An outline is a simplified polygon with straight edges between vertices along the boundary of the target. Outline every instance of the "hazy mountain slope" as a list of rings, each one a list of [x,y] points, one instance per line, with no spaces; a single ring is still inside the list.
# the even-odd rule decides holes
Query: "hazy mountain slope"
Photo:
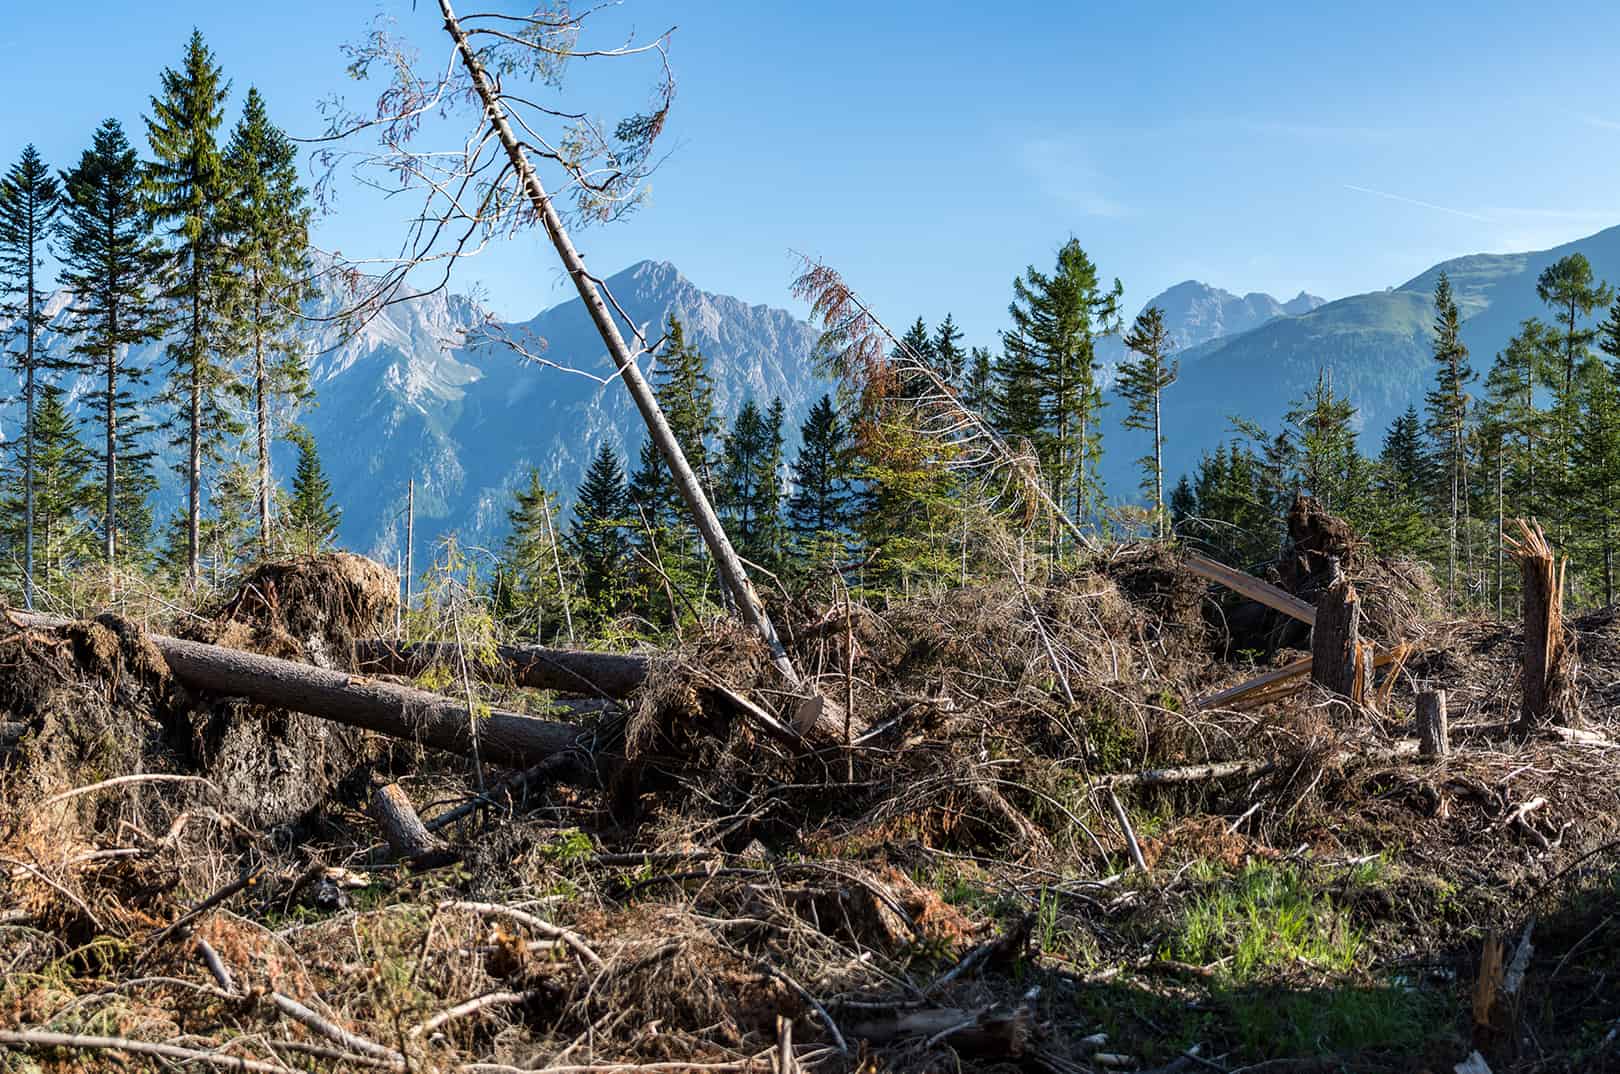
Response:
[[[598,443],[609,442],[633,461],[645,429],[624,387],[528,363],[513,348],[467,338],[483,317],[471,301],[445,291],[390,305],[356,332],[332,320],[353,299],[327,284],[308,306],[316,405],[301,418],[314,434],[344,517],[340,539],[350,547],[390,556],[402,547],[407,483],[415,478],[419,557],[439,535],[454,529],[470,543],[494,543],[503,533],[511,489],[534,466],[567,503]],[[646,261],[633,266],[607,281],[617,299],[650,339],[656,339],[672,313],[686,324],[687,337],[710,358],[717,406],[727,420],[749,395],[764,403],[780,393],[787,407],[791,435],[825,385],[812,374],[810,356],[818,332],[786,312],[702,291],[667,263]],[[521,347],[605,378],[612,368],[583,306],[577,299],[546,311],[525,324],[503,327]],[[160,521],[180,504],[183,488],[170,466],[177,457],[166,427],[153,435],[153,445],[164,452],[157,508]],[[172,411],[155,398],[161,378],[162,345],[142,346],[131,360],[155,370],[143,395],[148,412],[165,427]],[[13,438],[22,411],[11,371],[0,369],[0,437]],[[49,301],[56,318],[43,343],[63,351],[69,344],[59,331],[70,296],[59,292]],[[80,414],[92,377],[63,376]],[[292,473],[292,448],[279,442],[273,461],[284,485]]]
[[[452,528],[475,543],[494,541],[503,531],[512,488],[533,468],[568,501],[599,443],[610,443],[633,463],[645,429],[624,386],[531,363],[510,347],[483,339],[419,346],[423,332],[466,329],[474,320],[437,296],[407,314],[417,327],[380,335],[364,352],[346,357],[319,379],[320,407],[308,419],[333,475],[334,492],[345,507],[344,539],[360,548],[399,547],[406,482],[416,476],[418,533],[427,541]],[[656,339],[672,314],[682,319],[688,338],[709,358],[718,411],[728,418],[750,395],[762,403],[781,394],[793,430],[824,387],[811,372],[809,357],[818,333],[786,312],[702,291],[667,263],[646,261],[607,280],[617,300],[650,341]],[[523,349],[601,378],[612,372],[611,363],[582,304],[576,299],[502,330]]]
[[[1181,380],[1166,393],[1166,463],[1168,483],[1194,467],[1200,454],[1220,439],[1231,415],[1246,416],[1276,430],[1291,403],[1313,385],[1319,369],[1329,369],[1336,389],[1349,394],[1360,409],[1364,450],[1376,453],[1389,422],[1410,403],[1420,406],[1432,379],[1432,291],[1440,271],[1448,272],[1464,316],[1463,335],[1481,377],[1523,319],[1548,315],[1535,293],[1536,278],[1545,267],[1574,251],[1585,253],[1599,277],[1620,283],[1620,230],[1619,226],[1551,250],[1522,254],[1465,256],[1441,263],[1394,289],[1349,297],[1296,316],[1274,320],[1241,334],[1214,340],[1181,353]],[[1146,451],[1147,435],[1119,428],[1124,404],[1114,399],[1105,475],[1114,495],[1131,494],[1138,480],[1132,460]]]

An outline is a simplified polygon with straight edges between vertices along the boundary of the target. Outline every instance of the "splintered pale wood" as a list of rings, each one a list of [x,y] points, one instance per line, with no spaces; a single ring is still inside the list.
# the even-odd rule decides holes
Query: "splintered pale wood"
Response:
[[[1556,684],[1561,675],[1567,647],[1562,620],[1564,574],[1539,523],[1518,519],[1519,538],[1507,538],[1508,547],[1520,564],[1524,613],[1524,647],[1522,669],[1522,701],[1519,728],[1521,735],[1534,733],[1548,722],[1555,704]]]
[[[1194,702],[1195,710],[1223,707],[1237,709],[1252,707],[1289,696],[1304,686],[1303,679],[1311,672],[1313,657],[1305,657]],[[1382,668],[1392,664],[1399,666],[1412,653],[1413,645],[1404,642],[1396,648],[1377,653],[1371,660],[1371,668]],[[1386,701],[1386,692],[1379,695]]]
[[[1197,701],[1196,708],[1205,709],[1236,701],[1272,685],[1308,675],[1312,666],[1312,657],[1304,657],[1282,667],[1260,675]]]
[[[1194,574],[1241,594],[1309,625],[1315,626],[1317,612],[1310,604],[1263,580],[1197,554],[1189,554],[1184,563]]]

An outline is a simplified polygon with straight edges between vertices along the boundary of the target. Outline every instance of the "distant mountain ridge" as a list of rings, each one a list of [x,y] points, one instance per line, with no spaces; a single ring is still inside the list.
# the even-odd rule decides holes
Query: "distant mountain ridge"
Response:
[[[590,319],[576,297],[519,324],[489,326],[481,309],[464,297],[443,290],[390,305],[350,336],[333,319],[352,299],[335,284],[326,284],[307,305],[316,403],[300,420],[313,432],[342,514],[341,542],[386,558],[402,547],[407,484],[415,479],[418,556],[440,535],[454,530],[468,543],[490,545],[504,533],[511,493],[532,467],[567,504],[597,446],[608,442],[633,466],[645,428],[610,361]],[[815,399],[828,387],[813,373],[811,355],[820,333],[788,312],[700,290],[668,262],[642,261],[607,279],[609,289],[648,341],[657,341],[672,315],[684,322],[687,338],[709,358],[716,407],[727,421],[749,396],[763,404],[780,394],[793,432]],[[45,345],[65,348],[60,331],[70,296],[58,291],[48,302],[54,318]],[[144,396],[153,405],[163,344],[155,342],[130,357],[155,372]],[[159,517],[180,503],[179,480],[163,465]],[[488,326],[532,353],[590,376],[543,367],[491,337]],[[66,376],[69,399],[80,405],[94,377]],[[277,476],[289,479],[293,460],[290,445],[276,445]],[[12,436],[20,405],[0,410],[0,432]],[[10,373],[0,371],[0,400],[17,396]],[[154,435],[152,447],[173,452]]]
[[[1586,254],[1597,277],[1620,284],[1620,226],[1547,250],[1514,254],[1476,254],[1446,260],[1392,289],[1351,296],[1192,347],[1181,354],[1181,379],[1165,396],[1167,482],[1195,468],[1199,455],[1227,435],[1232,415],[1252,418],[1275,431],[1293,400],[1302,396],[1323,369],[1329,370],[1335,388],[1357,405],[1364,452],[1377,453],[1387,425],[1409,405],[1422,406],[1424,393],[1432,383],[1433,289],[1442,270],[1448,275],[1463,317],[1462,336],[1481,379],[1525,318],[1549,316],[1534,287],[1543,269],[1573,252]],[[1119,428],[1123,408],[1116,405],[1105,451],[1105,478],[1116,497],[1133,493],[1138,479],[1131,462],[1147,446],[1144,434]]]
[[[316,406],[302,418],[315,436],[344,518],[340,538],[347,546],[390,558],[402,547],[406,485],[415,479],[419,558],[438,536],[455,530],[468,543],[492,547],[504,533],[512,491],[532,467],[568,503],[596,446],[611,443],[632,466],[645,432],[624,387],[608,377],[612,369],[590,319],[576,298],[520,323],[495,326],[525,347],[588,376],[537,366],[503,343],[468,340],[485,316],[469,298],[442,291],[390,306],[350,339],[328,320],[348,299],[329,286],[310,303]],[[1586,252],[1599,276],[1620,283],[1620,227],[1551,250],[1514,255],[1473,255],[1444,261],[1396,288],[1327,302],[1303,292],[1285,303],[1259,292],[1242,296],[1192,280],[1175,285],[1146,303],[1164,308],[1182,374],[1165,395],[1167,480],[1172,484],[1228,433],[1231,416],[1251,417],[1274,429],[1323,367],[1360,408],[1365,450],[1376,451],[1384,428],[1407,404],[1420,403],[1431,378],[1432,290],[1439,271],[1447,271],[1465,317],[1463,335],[1481,375],[1524,317],[1544,314],[1533,287],[1539,271],[1571,251]],[[830,388],[811,366],[819,332],[789,311],[704,291],[667,261],[634,263],[606,281],[634,324],[653,341],[673,314],[709,360],[718,412],[728,421],[745,398],[783,397],[791,435],[815,399]],[[1103,475],[1114,498],[1134,498],[1146,434],[1121,428],[1125,407],[1109,394]],[[0,373],[0,434],[12,436],[21,410],[10,371]],[[177,479],[164,470],[159,517],[180,501]],[[45,342],[55,346],[68,298],[59,292],[48,303],[55,320]],[[1111,369],[1125,353],[1117,335],[1100,341],[1099,358]],[[92,380],[68,377],[69,396],[81,406]],[[162,344],[149,344],[134,359],[158,370]],[[281,444],[275,465],[283,480],[292,472],[291,450]]]
[[[1157,306],[1166,313],[1166,322],[1178,350],[1198,345],[1219,338],[1241,334],[1277,318],[1302,315],[1325,304],[1326,300],[1302,291],[1294,298],[1282,303],[1267,293],[1252,292],[1241,297],[1223,289],[1195,280],[1188,280],[1170,287],[1143,306]]]

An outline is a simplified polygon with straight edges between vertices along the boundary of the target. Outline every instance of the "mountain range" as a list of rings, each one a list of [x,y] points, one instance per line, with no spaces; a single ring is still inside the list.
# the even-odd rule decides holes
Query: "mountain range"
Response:
[[[343,515],[342,543],[392,560],[402,546],[407,483],[415,480],[418,556],[439,535],[455,530],[469,543],[492,546],[503,532],[512,490],[532,468],[567,502],[599,444],[609,443],[632,461],[643,437],[641,422],[577,298],[519,324],[491,324],[471,300],[443,290],[390,306],[350,337],[326,320],[347,301],[337,289],[324,289],[311,303],[316,404],[301,420],[313,431]],[[1365,450],[1376,451],[1383,429],[1407,404],[1420,403],[1431,376],[1432,291],[1439,271],[1448,272],[1464,317],[1463,335],[1481,372],[1525,317],[1543,315],[1534,282],[1541,269],[1574,250],[1586,253],[1599,277],[1620,282],[1620,227],[1550,251],[1454,258],[1394,288],[1329,302],[1303,292],[1286,303],[1259,292],[1240,296],[1194,280],[1178,284],[1154,298],[1178,347],[1181,379],[1165,393],[1166,470],[1172,482],[1227,433],[1231,416],[1248,417],[1274,428],[1323,367],[1360,408]],[[643,260],[606,281],[631,322],[653,341],[673,314],[709,360],[718,411],[729,420],[745,399],[784,398],[791,435],[815,399],[828,388],[811,367],[818,331],[788,311],[704,291],[667,262]],[[1124,405],[1110,399],[1104,475],[1115,498],[1133,497],[1147,434],[1120,428]],[[20,410],[9,371],[0,382],[9,404],[0,409],[0,433],[13,437]],[[1098,348],[1106,368],[1125,356],[1116,336]],[[52,295],[53,334],[66,314],[67,295]],[[176,478],[165,474],[164,506],[180,502]],[[282,445],[275,460],[280,475],[291,474],[290,450]],[[153,343],[135,361],[156,367],[161,347]],[[70,398],[77,400],[90,384],[69,379]],[[909,311],[892,311],[895,323],[907,323]]]

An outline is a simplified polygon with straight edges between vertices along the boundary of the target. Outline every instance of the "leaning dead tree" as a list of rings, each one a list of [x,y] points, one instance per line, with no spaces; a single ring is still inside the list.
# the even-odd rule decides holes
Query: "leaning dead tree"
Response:
[[[613,220],[634,208],[644,193],[644,180],[658,164],[653,151],[670,109],[675,87],[667,60],[669,32],[648,43],[596,49],[581,43],[589,20],[601,6],[577,10],[566,0],[550,0],[523,14],[485,12],[459,17],[448,0],[439,0],[444,29],[453,47],[443,66],[423,75],[403,42],[380,30],[354,49],[352,69],[362,78],[374,65],[392,70],[374,117],[334,116],[329,141],[334,146],[364,130],[379,135],[380,152],[360,154],[359,164],[382,170],[401,189],[424,191],[426,203],[409,230],[405,247],[371,292],[374,306],[408,297],[407,277],[413,269],[436,262],[446,280],[452,264],[492,240],[540,225],[593,321],[619,379],[629,392],[706,545],[731,604],[769,648],[773,664],[791,691],[802,698],[796,716],[801,730],[845,728],[845,717],[815,693],[795,668],[741,561],[637,361],[651,350],[643,335],[584,262],[571,237],[565,214],[576,224]],[[659,70],[649,110],[623,118],[610,131],[583,113],[526,97],[556,95],[570,66],[591,59],[653,59]],[[425,127],[437,127],[469,106],[478,116],[449,150],[422,150],[414,144]],[[557,190],[548,190],[539,170],[543,164],[562,178]],[[328,146],[317,155],[330,166],[342,157],[341,151]]]
[[[837,378],[843,391],[856,403],[856,434],[869,437],[888,421],[899,420],[931,446],[935,464],[974,479],[985,507],[1020,510],[1026,523],[1042,513],[1062,527],[1079,546],[1090,543],[1077,524],[1055,500],[1041,478],[1037,459],[1028,445],[1009,443],[984,416],[964,401],[959,390],[926,358],[894,333],[832,267],[801,255],[802,271],[793,284],[794,295],[810,302],[812,316],[825,328],[818,350],[822,371]]]

